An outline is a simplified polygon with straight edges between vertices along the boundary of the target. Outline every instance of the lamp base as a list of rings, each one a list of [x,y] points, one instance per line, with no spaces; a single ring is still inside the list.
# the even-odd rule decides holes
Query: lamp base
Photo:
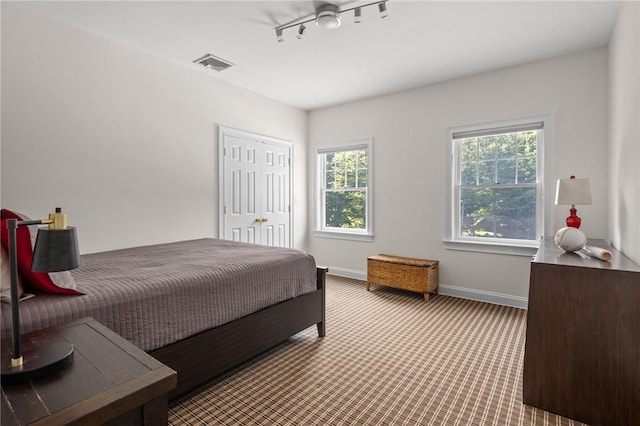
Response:
[[[577,209],[571,207],[570,212],[570,216],[567,217],[566,220],[567,227],[580,228],[581,224],[581,219],[577,214]]]
[[[10,357],[5,356],[2,358],[1,369],[1,378],[2,386],[29,382],[44,377],[72,364],[73,360],[74,346],[68,343],[57,342],[57,343],[38,345],[28,345],[22,350],[23,364],[18,366],[12,366]]]

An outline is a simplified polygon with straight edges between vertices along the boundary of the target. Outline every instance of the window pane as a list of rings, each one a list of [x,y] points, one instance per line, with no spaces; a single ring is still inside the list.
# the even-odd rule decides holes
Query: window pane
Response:
[[[354,165],[350,165],[346,170],[345,172],[346,174],[346,178],[345,187],[351,188],[355,188],[356,186],[356,178],[355,169]]]
[[[478,163],[478,185],[491,185],[495,183],[496,176],[495,175],[495,168],[496,164],[495,161],[482,161]]]
[[[358,167],[361,168],[367,168],[368,166],[368,161],[367,152],[363,150],[361,151],[357,151],[358,153]]]
[[[358,154],[356,164],[356,176],[357,178],[356,187],[361,188],[366,188],[368,180],[368,158],[365,151],[358,151]]]
[[[357,172],[357,181],[358,179],[357,186],[359,188],[366,188],[367,186],[367,182],[368,176],[367,169],[359,169]]]
[[[478,160],[494,160],[496,155],[496,141],[495,137],[488,136],[490,137],[482,137],[478,138]]]
[[[461,161],[476,161],[477,138],[467,138],[460,140],[460,155]]]
[[[335,170],[335,153],[329,153],[325,154],[325,169],[328,170]]]
[[[461,188],[460,193],[461,200],[460,205],[460,236],[471,237],[481,237],[501,239],[517,239],[536,240],[536,188],[500,188],[496,189],[484,188]]]
[[[518,161],[518,183],[536,183],[536,158],[526,158]]]
[[[506,159],[515,157],[516,151],[516,142],[517,138],[515,133],[506,134],[500,135],[496,138],[497,142],[497,157],[502,159]]]
[[[497,160],[498,175],[498,179],[497,183],[504,184],[511,184],[516,183],[516,164],[515,160]]]
[[[366,187],[366,171],[368,161],[366,151],[362,150],[356,151],[345,151],[325,154],[325,161],[326,179],[325,184],[327,189],[347,188]],[[365,179],[361,182],[360,180],[364,175]],[[363,169],[363,174],[359,171]],[[358,176],[358,182],[355,181]]]
[[[461,169],[460,174],[461,172],[460,181],[461,185],[476,185],[476,162],[466,162],[462,163],[460,169]]]
[[[327,170],[325,174],[325,184],[326,188],[336,188],[336,172],[331,170]]]
[[[538,131],[533,131],[529,132],[522,132],[517,134],[518,157],[535,157],[537,154],[537,139]]]
[[[352,229],[366,229],[366,191],[327,191],[325,194],[325,227]]]

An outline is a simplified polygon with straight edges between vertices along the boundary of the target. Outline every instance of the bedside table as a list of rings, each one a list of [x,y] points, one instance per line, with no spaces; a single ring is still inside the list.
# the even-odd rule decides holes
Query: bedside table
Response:
[[[2,386],[1,413],[3,426],[13,425],[106,424],[120,425],[127,424],[166,425],[168,421],[168,393],[176,387],[177,373],[90,317],[84,319],[20,336],[23,343],[30,340],[46,342],[66,341],[74,345],[74,360],[72,365],[40,380],[24,384]],[[2,341],[2,356],[10,356],[11,341]]]

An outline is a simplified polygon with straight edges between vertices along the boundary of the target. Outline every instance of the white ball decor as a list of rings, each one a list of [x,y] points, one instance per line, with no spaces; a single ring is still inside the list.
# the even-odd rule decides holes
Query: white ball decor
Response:
[[[587,240],[586,236],[583,232],[576,228],[570,227],[562,227],[555,233],[554,240],[555,243],[558,247],[567,252],[574,252],[582,249],[586,244]]]

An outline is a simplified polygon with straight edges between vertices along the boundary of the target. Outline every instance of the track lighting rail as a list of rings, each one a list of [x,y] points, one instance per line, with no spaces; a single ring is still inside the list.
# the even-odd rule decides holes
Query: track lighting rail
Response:
[[[371,6],[378,5],[381,19],[387,17],[387,11],[386,4],[388,0],[381,0],[340,10],[337,5],[325,4],[316,9],[315,13],[306,17],[300,18],[290,23],[279,26],[275,28],[276,35],[279,42],[283,42],[284,38],[283,34],[284,30],[298,26],[297,38],[302,39],[306,30],[305,24],[315,21],[319,25],[320,17],[325,14],[332,15],[336,21],[325,28],[337,28],[340,24],[340,15],[354,10],[354,22],[361,23],[362,9]]]

